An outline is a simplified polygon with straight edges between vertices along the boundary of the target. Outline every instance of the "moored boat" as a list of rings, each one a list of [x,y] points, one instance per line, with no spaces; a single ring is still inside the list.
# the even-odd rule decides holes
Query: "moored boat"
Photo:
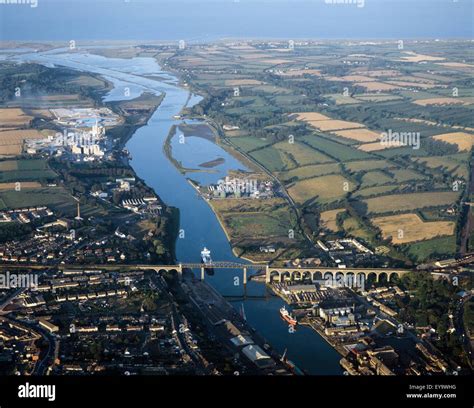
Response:
[[[286,308],[284,305],[281,309],[280,307],[280,314],[283,319],[291,325],[295,326],[296,324],[297,326],[297,321]]]

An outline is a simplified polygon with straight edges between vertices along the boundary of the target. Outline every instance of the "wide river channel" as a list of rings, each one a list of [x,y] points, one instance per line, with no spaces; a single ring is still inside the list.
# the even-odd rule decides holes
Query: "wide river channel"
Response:
[[[180,209],[180,223],[181,235],[176,244],[176,255],[179,262],[200,262],[200,252],[204,246],[210,249],[215,261],[247,262],[234,256],[229,243],[219,222],[207,202],[198,196],[186,177],[208,183],[222,178],[229,169],[245,169],[244,165],[211,141],[186,133],[185,143],[178,143],[172,138],[173,157],[178,157],[185,167],[221,158],[225,161],[212,169],[213,173],[191,173],[185,176],[168,159],[163,150],[163,146],[172,125],[178,125],[182,122],[174,118],[186,105],[191,106],[200,100],[199,96],[189,94],[188,90],[179,86],[177,78],[168,72],[164,72],[153,58],[139,58],[127,59],[107,58],[79,50],[71,53],[66,49],[57,49],[49,52],[33,53],[29,50],[9,54],[4,50],[0,50],[0,59],[36,62],[49,66],[64,66],[83,71],[97,73],[113,83],[114,87],[103,100],[107,101],[133,99],[145,91],[165,95],[163,102],[150,119],[147,125],[139,129],[126,145],[132,156],[131,164],[139,177],[155,190],[165,203]],[[213,276],[206,276],[206,280],[240,310],[243,302],[247,320],[281,355],[287,348],[287,355],[299,367],[312,375],[339,375],[343,372],[339,364],[340,355],[326,341],[310,328],[299,326],[295,332],[289,332],[287,324],[279,317],[279,309],[283,303],[281,299],[268,295],[264,284],[250,281],[247,287],[247,296],[243,297],[243,287],[234,285],[236,275],[242,280],[241,272],[230,270],[217,270]]]

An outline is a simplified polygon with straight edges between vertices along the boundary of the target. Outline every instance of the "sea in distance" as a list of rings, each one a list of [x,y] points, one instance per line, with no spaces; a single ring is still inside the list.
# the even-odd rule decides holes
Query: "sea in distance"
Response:
[[[29,0],[22,4],[0,4],[0,40],[56,41],[115,40],[127,40],[146,41],[162,40],[211,41],[225,38],[352,39],[442,39],[459,38],[472,39],[473,30],[472,23],[474,8],[474,0],[349,0],[344,4],[338,4],[339,0],[90,0]]]

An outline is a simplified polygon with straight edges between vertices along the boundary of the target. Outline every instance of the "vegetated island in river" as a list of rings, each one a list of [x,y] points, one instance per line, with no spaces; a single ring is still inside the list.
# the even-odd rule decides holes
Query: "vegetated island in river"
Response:
[[[211,168],[216,167],[224,163],[226,159],[222,158],[218,158],[213,160],[199,164],[199,167],[207,168]]]

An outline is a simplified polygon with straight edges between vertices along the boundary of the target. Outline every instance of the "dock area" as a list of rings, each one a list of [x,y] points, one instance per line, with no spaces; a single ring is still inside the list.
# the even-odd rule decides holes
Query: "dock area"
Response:
[[[234,374],[255,374],[292,375],[291,369],[281,361],[281,357],[247,322],[227,300],[210,285],[196,278],[192,272],[184,271],[181,286],[184,293],[204,321],[210,334],[215,337],[227,352],[234,357],[234,363],[242,368]]]

